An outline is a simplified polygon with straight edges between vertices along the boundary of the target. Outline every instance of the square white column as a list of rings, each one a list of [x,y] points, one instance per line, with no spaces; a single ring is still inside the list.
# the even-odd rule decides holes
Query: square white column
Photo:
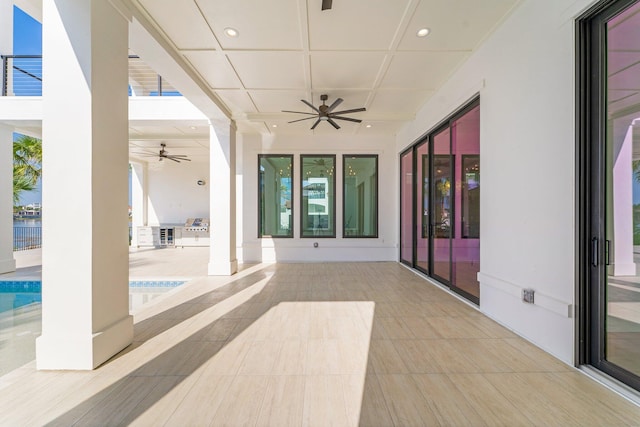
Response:
[[[15,271],[16,265],[13,253],[13,129],[5,126],[0,126],[0,274]]]
[[[148,224],[147,206],[148,192],[147,188],[148,178],[148,163],[131,163],[132,181],[132,241],[131,246],[138,246],[138,227],[145,226]]]
[[[42,335],[36,340],[36,360],[38,369],[55,369],[74,370],[93,369],[130,344],[133,337],[133,320],[128,311],[128,103],[127,88],[128,22],[109,0],[58,0],[43,2],[43,170],[46,176],[43,186],[43,205],[46,211],[43,216]]]
[[[231,275],[237,272],[238,265],[236,255],[236,188],[235,165],[236,160],[235,145],[236,132],[235,123],[231,121],[222,125],[210,123],[210,228],[210,258],[208,268],[209,275]]]

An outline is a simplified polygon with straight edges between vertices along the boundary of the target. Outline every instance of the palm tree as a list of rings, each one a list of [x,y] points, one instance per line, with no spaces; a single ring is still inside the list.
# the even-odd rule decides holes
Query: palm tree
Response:
[[[13,184],[13,202],[14,206],[18,205],[20,200],[20,196],[22,192],[31,191],[35,189],[35,185],[31,184],[29,179],[16,173],[16,168],[14,165]]]
[[[42,141],[38,138],[22,135],[13,143],[13,198],[14,204],[18,203],[22,192],[33,190],[42,174]]]

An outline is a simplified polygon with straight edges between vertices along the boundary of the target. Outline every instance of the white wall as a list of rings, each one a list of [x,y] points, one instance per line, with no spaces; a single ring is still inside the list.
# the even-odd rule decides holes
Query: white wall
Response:
[[[299,262],[342,261],[397,261],[398,225],[397,201],[398,197],[398,171],[394,136],[363,137],[337,132],[333,133],[306,137],[281,135],[277,136],[243,135],[237,140],[241,148],[238,152],[238,162],[243,164],[237,170],[239,188],[242,194],[238,196],[238,229],[238,257],[241,262],[270,261]],[[379,237],[366,239],[342,238],[342,154],[379,154]],[[336,232],[337,238],[300,238],[300,154],[336,154]],[[294,154],[294,238],[258,238],[258,154]],[[319,244],[318,248],[313,247],[314,242]]]
[[[574,306],[575,268],[575,200],[574,63],[574,19],[594,2],[590,0],[525,0],[417,114],[415,121],[403,128],[398,137],[396,150],[400,152],[479,91],[481,99],[481,270],[479,277],[481,288],[481,310],[568,363],[574,360],[574,320],[569,314]],[[533,288],[536,292],[536,305],[522,304],[520,295],[523,288]]]
[[[209,182],[209,165],[205,162],[186,162],[176,163],[165,159],[161,162],[154,161],[149,163],[148,176],[148,225],[173,224],[184,224],[187,218],[198,217],[209,218],[209,187],[216,184]],[[201,186],[197,185],[198,180],[205,180],[207,185]]]

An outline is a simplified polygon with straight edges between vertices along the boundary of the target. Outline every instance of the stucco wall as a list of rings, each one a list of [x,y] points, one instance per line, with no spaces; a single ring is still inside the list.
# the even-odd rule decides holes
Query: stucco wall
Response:
[[[238,187],[243,189],[238,201],[238,209],[242,209],[242,215],[238,215],[239,241],[238,257],[243,262],[266,261],[287,261],[308,262],[331,261],[397,261],[398,226],[397,199],[397,159],[394,136],[365,137],[336,132],[335,133],[305,137],[280,135],[276,136],[243,135],[239,140],[238,160],[243,163],[237,167]],[[377,154],[379,158],[379,237],[366,239],[342,238],[342,158],[343,154]],[[257,159],[259,153],[294,154],[294,238],[258,238],[258,178]],[[337,238],[300,238],[300,154],[336,154],[336,224]],[[314,242],[318,242],[319,248],[312,247]]]
[[[148,173],[148,225],[171,224],[184,224],[187,218],[196,217],[210,217],[209,210],[209,192],[211,184],[209,180],[209,165],[205,162],[185,162],[177,163],[165,160],[161,162],[150,163]],[[207,185],[201,186],[197,185],[198,180],[205,180]],[[215,218],[215,212],[210,215]]]
[[[416,120],[402,129],[397,139],[398,153],[478,92],[481,98],[481,251],[481,310],[568,363],[573,363],[574,342],[575,230],[575,111],[574,90],[575,82],[574,21],[593,1],[560,0],[552,1],[527,0],[522,2],[503,23],[417,114]],[[536,292],[536,305],[521,303],[522,288],[533,288]]]

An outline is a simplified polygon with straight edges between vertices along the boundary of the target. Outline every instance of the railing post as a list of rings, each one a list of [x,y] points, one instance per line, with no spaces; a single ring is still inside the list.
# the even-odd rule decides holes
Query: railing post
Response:
[[[158,96],[162,96],[162,78],[159,74],[158,77]]]
[[[2,96],[7,96],[7,87],[8,67],[7,69],[8,60],[6,56],[5,55],[1,55],[2,63]]]

